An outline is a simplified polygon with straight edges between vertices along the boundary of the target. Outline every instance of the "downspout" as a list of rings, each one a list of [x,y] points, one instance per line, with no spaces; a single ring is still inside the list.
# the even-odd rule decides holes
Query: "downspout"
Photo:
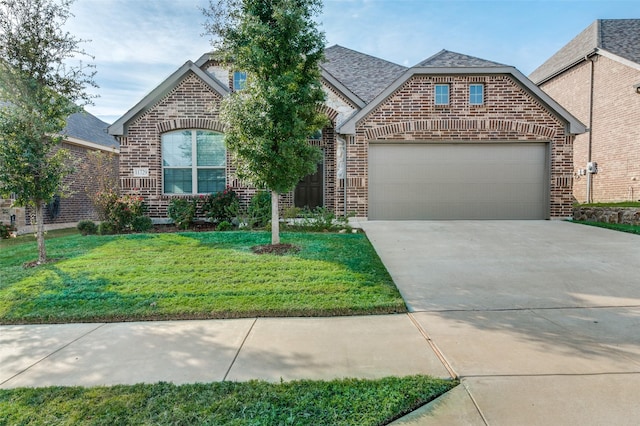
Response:
[[[343,189],[344,217],[346,218],[348,217],[347,200],[347,193],[348,171],[347,167],[348,163],[348,135],[344,140],[344,182]]]
[[[588,146],[588,156],[587,161],[588,163],[592,162],[592,142],[593,124],[594,90],[594,70],[595,62],[597,58],[596,54],[590,57],[586,54],[585,59],[590,61],[590,82],[589,115],[589,123]],[[586,202],[591,204],[592,200],[592,173],[587,172],[587,187],[586,191],[587,193]]]

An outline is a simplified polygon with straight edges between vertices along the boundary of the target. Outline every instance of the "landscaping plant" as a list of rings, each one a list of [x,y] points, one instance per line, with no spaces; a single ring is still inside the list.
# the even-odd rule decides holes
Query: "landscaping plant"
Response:
[[[78,223],[77,228],[78,230],[83,236],[96,234],[98,231],[98,227],[93,221],[89,220],[82,220]]]
[[[258,188],[267,188],[272,194],[271,243],[275,245],[280,242],[278,196],[290,192],[304,176],[314,172],[322,156],[320,149],[308,143],[308,136],[325,126],[329,121],[320,108],[325,98],[321,80],[320,63],[324,58],[325,36],[318,28],[317,18],[322,8],[321,0],[219,0],[210,2],[210,8],[203,10],[207,18],[206,29],[212,36],[216,59],[233,69],[246,72],[246,83],[243,89],[232,93],[223,99],[220,116],[227,126],[225,142],[234,159],[238,177]]]
[[[80,60],[83,56],[88,57],[80,45],[83,41],[72,36],[68,31],[67,21],[71,16],[71,0],[3,0],[0,4],[0,196],[7,197],[13,193],[16,206],[31,206],[35,211],[38,264],[46,263],[47,257],[44,234],[44,207],[56,197],[68,192],[64,179],[74,168],[67,150],[61,147],[66,120],[71,114],[82,111],[82,106],[90,103],[91,97],[86,91],[86,86],[95,86],[93,66]]]
[[[196,216],[198,200],[189,198],[172,198],[167,209],[167,213],[169,217],[177,227],[184,230],[189,229],[192,225]]]
[[[210,194],[203,203],[202,210],[207,217],[214,223],[219,223],[225,221],[230,222],[235,218],[234,214],[237,210],[239,206],[239,200],[237,195],[229,186],[225,190],[215,193]]]

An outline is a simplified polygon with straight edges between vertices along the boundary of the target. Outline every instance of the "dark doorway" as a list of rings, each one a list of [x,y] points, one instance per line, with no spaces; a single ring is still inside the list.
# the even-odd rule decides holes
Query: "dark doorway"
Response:
[[[299,182],[295,189],[294,198],[294,203],[296,207],[314,209],[314,208],[323,206],[323,186],[324,181],[323,176],[323,164],[322,162],[318,164],[316,172],[308,175]]]

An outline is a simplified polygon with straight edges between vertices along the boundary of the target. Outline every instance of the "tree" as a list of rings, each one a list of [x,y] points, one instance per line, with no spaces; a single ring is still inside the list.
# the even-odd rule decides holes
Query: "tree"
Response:
[[[321,0],[215,0],[211,0],[209,9],[204,11],[208,19],[205,27],[215,38],[213,42],[217,58],[238,70],[246,72],[247,78],[245,87],[224,99],[220,115],[227,125],[225,139],[227,146],[235,157],[238,177],[251,183],[257,187],[270,189],[272,196],[272,244],[279,244],[279,216],[278,201],[279,195],[293,190],[301,178],[315,171],[322,154],[319,148],[309,145],[308,137],[327,123],[327,118],[318,111],[326,97],[322,89],[319,63],[323,59],[325,40],[313,19],[321,10]]]
[[[14,193],[16,205],[33,207],[36,216],[38,249],[38,263],[46,262],[43,216],[44,205],[63,192],[63,179],[71,170],[66,151],[59,147],[68,115],[81,110],[81,105],[90,103],[90,96],[84,91],[87,85],[95,86],[93,79],[95,72],[91,65],[70,65],[70,60],[87,54],[78,46],[83,41],[75,38],[62,28],[71,15],[70,6],[73,0],[0,0],[0,195],[5,197]]]

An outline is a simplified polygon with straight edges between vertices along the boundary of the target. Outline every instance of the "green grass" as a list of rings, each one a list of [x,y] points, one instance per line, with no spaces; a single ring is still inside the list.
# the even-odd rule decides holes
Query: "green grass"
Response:
[[[596,222],[590,221],[571,221],[574,223],[587,225],[609,229],[624,232],[636,234],[640,234],[640,226],[636,225],[625,224],[611,223]]]
[[[593,203],[575,204],[574,207],[640,207],[640,202],[628,201],[623,202],[619,202],[597,203]]]
[[[254,254],[250,247],[270,242],[270,234],[262,232],[210,232],[205,233],[155,234],[138,234],[115,236],[81,236],[76,234],[50,239],[47,244],[49,258],[60,258],[58,262],[33,268],[23,268],[23,263],[34,260],[36,253],[35,242],[13,243],[0,249],[0,323],[56,323],[61,322],[220,318],[267,316],[320,316],[406,312],[406,306],[387,272],[364,234],[320,234],[282,233],[282,241],[300,246],[300,253],[283,256]]]
[[[25,388],[0,391],[0,424],[59,425],[329,425],[383,425],[421,406],[457,385],[456,381],[436,379],[425,376],[408,377],[373,380],[343,379],[328,382],[299,381],[276,384],[257,381],[243,383],[227,382],[204,384],[176,385],[165,383],[91,388],[73,387]]]

